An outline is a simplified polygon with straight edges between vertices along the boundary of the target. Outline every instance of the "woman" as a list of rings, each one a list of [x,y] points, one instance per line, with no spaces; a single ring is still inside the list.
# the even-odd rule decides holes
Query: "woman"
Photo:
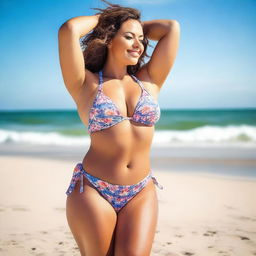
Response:
[[[75,166],[71,182],[67,192],[67,198],[66,211],[68,223],[82,255],[90,256],[111,255],[119,256],[128,255],[150,255],[157,223],[158,205],[155,184],[160,186],[150,171],[150,149],[154,131],[154,124],[159,120],[160,112],[157,98],[161,88],[174,62],[178,48],[179,34],[179,23],[174,20],[156,20],[140,22],[140,12],[136,9],[114,5],[104,1],[109,5],[105,10],[97,8],[100,12],[93,16],[82,16],[73,18],[64,23],[59,30],[59,49],[60,61],[64,83],[76,104],[79,115],[82,121],[88,128],[91,140],[90,148],[84,157],[83,161]],[[143,59],[146,55],[147,38],[158,41],[151,58],[146,64],[142,65]],[[84,37],[84,53],[81,49],[79,40]]]

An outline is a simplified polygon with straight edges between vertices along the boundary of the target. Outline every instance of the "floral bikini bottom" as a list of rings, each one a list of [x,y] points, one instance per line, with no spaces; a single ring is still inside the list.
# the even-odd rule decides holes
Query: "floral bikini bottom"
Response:
[[[83,191],[83,177],[85,176],[89,182],[93,185],[106,200],[112,205],[116,212],[118,212],[137,194],[147,185],[148,181],[152,178],[154,184],[158,186],[158,188],[163,189],[163,187],[157,182],[156,178],[152,176],[152,171],[142,180],[136,184],[130,185],[120,185],[112,184],[108,182],[102,180],[86,172],[83,168],[82,163],[78,163],[75,167],[73,173],[71,181],[69,186],[66,192],[66,195],[70,195],[73,191],[77,182],[80,178],[80,193],[84,192]]]

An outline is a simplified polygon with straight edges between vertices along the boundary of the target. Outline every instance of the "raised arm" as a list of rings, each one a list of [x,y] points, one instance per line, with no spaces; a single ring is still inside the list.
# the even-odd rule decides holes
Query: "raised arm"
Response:
[[[72,96],[77,92],[79,88],[83,85],[86,78],[86,72],[83,54],[80,45],[79,39],[85,35],[93,29],[97,25],[99,14],[94,16],[81,16],[70,19],[63,24],[60,28],[58,33],[59,47],[59,54],[60,64],[62,72],[64,82],[68,90]]]
[[[149,39],[158,41],[158,42],[148,63],[143,67],[148,74],[148,76],[152,82],[156,84],[160,89],[167,77],[174,63],[177,54],[179,42],[180,34],[180,28],[179,23],[175,20],[152,20],[143,22],[143,29],[144,33]]]

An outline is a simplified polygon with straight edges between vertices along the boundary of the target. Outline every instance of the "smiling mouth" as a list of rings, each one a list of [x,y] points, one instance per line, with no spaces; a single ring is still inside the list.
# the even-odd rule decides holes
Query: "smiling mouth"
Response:
[[[141,51],[127,50],[127,51],[131,56],[135,57],[139,57],[141,52]]]

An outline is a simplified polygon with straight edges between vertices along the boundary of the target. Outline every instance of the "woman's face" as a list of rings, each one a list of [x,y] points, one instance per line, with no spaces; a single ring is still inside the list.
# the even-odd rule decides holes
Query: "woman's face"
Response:
[[[114,38],[113,38],[108,46],[108,55],[112,55],[113,58],[119,63],[121,63],[125,65],[136,65],[138,61],[144,50],[144,47],[142,43],[144,37],[143,33],[143,29],[139,21],[133,19],[129,19],[123,23]]]

